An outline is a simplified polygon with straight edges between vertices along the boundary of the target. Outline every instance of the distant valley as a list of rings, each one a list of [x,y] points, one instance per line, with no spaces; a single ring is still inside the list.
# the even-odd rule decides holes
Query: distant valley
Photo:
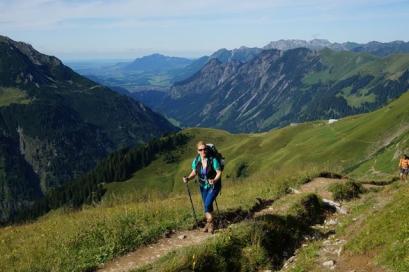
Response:
[[[315,39],[310,41],[298,40],[281,40],[272,42],[261,48],[241,47],[233,50],[221,49],[210,55],[193,60],[166,56],[155,54],[136,59],[132,62],[126,62],[104,67],[101,71],[91,69],[86,71],[88,77],[111,87],[116,91],[142,102],[164,115],[175,124],[185,127],[195,126],[220,128],[235,132],[265,131],[275,127],[281,127],[287,124],[319,119],[339,118],[348,115],[374,110],[407,90],[409,85],[407,80],[409,65],[408,58],[409,42],[396,41],[387,43],[373,42],[362,44],[350,42],[340,43],[332,43],[326,40]]]
[[[78,73],[107,86],[124,88],[131,92],[144,91],[148,90],[167,91],[174,83],[188,78],[198,72],[210,59],[217,59],[224,63],[231,61],[247,62],[256,56],[264,50],[275,49],[284,51],[299,48],[307,48],[313,50],[321,50],[327,48],[336,51],[367,52],[373,55],[382,57],[398,53],[409,53],[409,42],[400,41],[396,41],[384,43],[374,41],[364,44],[352,42],[334,43],[324,39],[315,39],[310,41],[293,39],[291,40],[283,40],[273,41],[261,48],[254,47],[254,48],[243,46],[239,48],[230,50],[224,48],[220,49],[208,56],[204,56],[194,59],[167,56],[159,54],[154,54],[130,60],[123,60],[119,61],[111,60],[100,61],[96,60],[84,61],[68,61],[67,65],[74,69]]]

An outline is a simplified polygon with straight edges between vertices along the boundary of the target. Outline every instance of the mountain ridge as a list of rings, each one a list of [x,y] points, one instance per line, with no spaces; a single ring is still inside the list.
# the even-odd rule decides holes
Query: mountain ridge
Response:
[[[94,166],[96,162],[114,150],[143,143],[152,138],[177,129],[164,118],[142,104],[128,97],[122,96],[109,89],[79,75],[64,65],[57,58],[41,54],[30,45],[12,40],[5,37],[0,37],[0,103],[0,146],[2,150],[0,157],[4,164],[0,171],[0,183],[3,188],[0,192],[0,206],[4,207],[0,212],[0,221],[4,221],[18,208],[32,202],[35,198],[40,197],[51,188],[55,188],[74,179]]]
[[[288,50],[302,47],[307,48],[313,50],[321,50],[327,48],[337,51],[342,51],[365,52],[373,54],[377,56],[385,57],[386,56],[397,53],[409,53],[409,42],[397,40],[389,42],[385,42],[371,41],[366,43],[362,43],[350,42],[349,41],[340,43],[336,42],[330,42],[329,40],[323,39],[302,40],[298,39],[280,39],[282,40],[272,41],[263,47],[263,49],[271,49]]]
[[[80,73],[108,86],[125,88],[132,93],[136,93],[133,97],[144,99],[149,95],[149,90],[159,91],[165,93],[169,90],[171,86],[177,82],[187,79],[199,71],[211,59],[216,58],[223,62],[227,62],[233,60],[245,63],[260,54],[263,50],[276,49],[284,51],[299,48],[307,48],[313,50],[324,50],[327,48],[337,51],[366,52],[378,56],[385,57],[394,54],[405,53],[409,53],[409,42],[400,41],[384,42],[385,43],[375,41],[366,43],[346,42],[341,43],[333,42],[323,39],[314,39],[309,41],[297,39],[282,39],[277,41],[273,41],[260,48],[242,46],[238,48],[230,49],[222,48],[209,55],[204,56],[194,59],[187,59],[181,58],[185,61],[183,65],[173,66],[165,63],[160,67],[154,69],[148,68],[140,70],[127,69],[126,67],[132,67],[132,62],[124,62],[97,68],[93,64],[87,69],[82,66],[72,66]],[[180,58],[167,56],[156,53],[155,54],[136,59],[133,61],[150,60],[146,57],[161,56],[163,59]],[[150,63],[146,62],[146,68],[154,64],[154,62]],[[143,92],[141,95],[136,92]],[[149,102],[150,98],[145,102]]]
[[[409,86],[409,55],[395,55],[383,58],[364,53],[359,53],[326,49],[319,51],[301,48],[282,51],[274,49],[265,50],[256,57],[245,63],[212,61],[205,65],[203,69],[190,78],[174,84],[168,95],[150,106],[166,115],[177,120],[184,126],[196,126],[220,128],[235,132],[265,131],[275,127],[280,127],[290,123],[321,119],[339,118],[348,115],[371,111],[378,108],[407,90]],[[186,112],[192,113],[186,116]]]

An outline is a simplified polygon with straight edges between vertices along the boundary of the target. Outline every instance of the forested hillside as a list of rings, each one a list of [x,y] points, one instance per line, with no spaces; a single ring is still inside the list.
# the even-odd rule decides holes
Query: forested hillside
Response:
[[[118,149],[137,145],[168,132],[178,130],[164,118],[140,103],[114,92],[79,75],[64,65],[57,58],[41,54],[29,45],[0,36],[0,147],[2,151],[0,155],[1,166],[0,175],[0,221],[7,220],[16,210],[26,206],[45,194],[51,188],[58,187],[78,177],[95,166],[97,161]]]

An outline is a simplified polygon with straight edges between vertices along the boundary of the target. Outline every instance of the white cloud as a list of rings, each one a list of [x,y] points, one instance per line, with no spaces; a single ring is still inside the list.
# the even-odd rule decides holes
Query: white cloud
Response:
[[[154,0],[89,0],[85,1],[75,0],[0,0],[0,25],[3,29],[28,30],[55,29],[66,26],[75,26],[84,28],[91,27],[142,27],[148,24],[159,25],[162,21],[167,24],[176,23],[182,19],[193,20],[221,20],[226,21],[231,19],[235,21],[242,19],[256,17],[258,13],[277,12],[281,9],[286,9],[286,13],[290,14],[292,10],[297,11],[302,11],[302,17],[327,17],[334,13],[338,13],[342,7],[355,6],[373,6],[385,4],[386,2],[390,5],[400,1],[394,0],[389,1],[381,0],[300,0],[296,1],[274,0]]]
[[[327,6],[330,1],[318,0],[291,1],[279,0],[257,0],[253,1],[245,0],[151,0],[147,1],[133,0],[91,0],[85,1],[71,0],[18,0],[12,1],[0,0],[0,18],[2,18],[0,24],[4,27],[22,29],[54,28],[59,26],[63,23],[90,18],[102,20],[106,19],[113,23],[126,22],[125,25],[131,22],[143,22],[150,18],[176,20],[181,18],[214,16],[239,15],[246,16],[280,8],[297,8]],[[350,2],[350,0],[344,0],[342,3]],[[88,26],[84,23],[83,27]]]
[[[388,40],[392,37],[407,40],[407,35],[402,32],[385,30],[382,34],[373,30],[372,23],[399,30],[409,17],[407,0],[251,0],[69,0],[0,0],[0,34],[4,34],[16,39],[26,41],[47,52],[84,52],[83,56],[99,50],[106,52],[125,51],[129,48],[147,48],[169,50],[206,50],[221,47],[237,47],[242,45],[262,46],[273,39],[290,38],[310,39],[320,32],[320,37],[335,41],[354,40],[363,42],[368,39]]]

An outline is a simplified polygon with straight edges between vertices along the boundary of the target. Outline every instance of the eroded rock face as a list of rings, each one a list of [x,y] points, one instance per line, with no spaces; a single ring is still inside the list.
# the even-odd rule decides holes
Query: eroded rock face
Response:
[[[301,83],[302,78],[309,72],[319,69],[321,65],[317,53],[306,49],[298,49],[291,51],[267,50],[246,63],[234,62],[223,63],[215,59],[210,61],[201,71],[188,80],[175,84],[171,91],[171,98],[157,108],[180,121],[187,126],[204,126],[221,128],[236,132],[241,131],[253,131],[264,130],[281,124],[291,115],[296,103],[291,97],[300,96],[298,87]],[[182,114],[182,109],[190,115]]]

